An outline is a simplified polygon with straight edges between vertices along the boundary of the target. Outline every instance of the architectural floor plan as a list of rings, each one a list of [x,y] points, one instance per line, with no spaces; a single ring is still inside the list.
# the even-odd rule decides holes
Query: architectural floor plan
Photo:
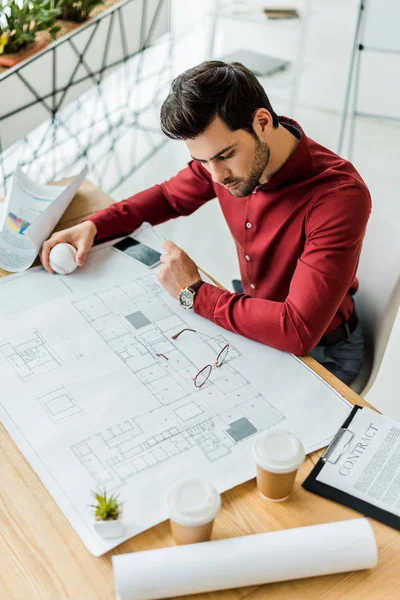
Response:
[[[39,268],[0,281],[0,375],[4,391],[0,401],[0,414],[3,423],[89,550],[97,555],[166,518],[165,493],[170,484],[182,476],[194,476],[212,481],[221,492],[254,476],[255,470],[251,454],[252,441],[259,432],[275,427],[293,430],[302,438],[308,451],[321,447],[330,440],[349,412],[348,403],[293,356],[266,347],[226,331],[190,311],[186,311],[159,286],[156,272],[106,246],[92,252],[83,268],[66,277],[49,275]],[[118,494],[123,504],[124,538],[102,541],[92,528],[92,490],[105,490]],[[207,366],[209,377],[201,387],[195,386],[196,375]],[[222,366],[216,366],[217,355],[226,347]]]
[[[24,334],[15,336],[0,346],[0,352],[13,368],[18,377],[23,381],[45,373],[51,370],[62,366],[62,362],[51,349],[37,330],[33,330]]]
[[[73,452],[97,482],[112,489],[137,473],[153,467],[196,446],[208,461],[213,462],[232,452],[235,445],[259,431],[283,421],[285,417],[265,399],[234,366],[241,353],[230,343],[227,358],[221,367],[215,368],[207,382],[200,388],[194,387],[193,376],[200,370],[190,349],[214,359],[229,342],[219,331],[214,337],[191,330],[182,332],[191,339],[191,346],[181,347],[181,337],[173,341],[172,336],[186,327],[185,321],[170,309],[160,297],[163,291],[153,274],[86,297],[74,303],[75,307],[101,338],[135,376],[152,394],[155,402],[150,409],[163,415],[163,427],[156,436],[147,436],[140,416],[115,425],[73,446]]]

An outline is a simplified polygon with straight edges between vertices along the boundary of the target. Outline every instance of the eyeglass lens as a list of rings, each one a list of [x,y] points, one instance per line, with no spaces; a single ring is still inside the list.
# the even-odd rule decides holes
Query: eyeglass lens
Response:
[[[223,364],[227,357],[229,349],[229,345],[225,345],[224,347],[218,355],[217,358],[216,362],[216,366],[219,367]]]
[[[197,375],[194,381],[196,387],[201,387],[205,384],[209,377],[212,369],[211,365],[208,365],[202,369]]]

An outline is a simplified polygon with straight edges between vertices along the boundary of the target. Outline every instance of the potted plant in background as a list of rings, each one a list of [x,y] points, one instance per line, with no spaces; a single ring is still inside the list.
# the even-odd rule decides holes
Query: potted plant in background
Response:
[[[73,21],[79,23],[84,21],[88,19],[91,11],[97,6],[103,4],[103,0],[61,0],[60,4],[61,12],[60,19]]]
[[[55,39],[60,27],[55,24],[61,9],[51,0],[0,0],[0,65],[10,67],[25,59],[46,46],[50,39]],[[37,34],[45,31],[48,35],[38,39]]]
[[[107,495],[105,488],[103,493],[92,492],[96,500],[96,504],[90,505],[94,510],[95,519],[94,528],[97,534],[104,539],[111,538],[121,537],[123,532],[122,515],[122,509],[117,496],[113,495]]]

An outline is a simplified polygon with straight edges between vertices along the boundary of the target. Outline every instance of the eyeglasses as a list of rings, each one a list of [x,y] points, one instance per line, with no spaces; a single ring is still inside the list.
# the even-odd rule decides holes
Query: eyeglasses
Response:
[[[200,370],[194,378],[192,378],[194,385],[198,388],[202,387],[206,383],[209,378],[213,368],[215,367],[217,368],[221,367],[226,360],[228,354],[229,348],[229,344],[226,344],[221,350],[217,356],[215,363],[207,365]],[[180,335],[186,331],[190,331],[196,333],[196,330],[186,328],[171,337],[175,340],[178,339]]]

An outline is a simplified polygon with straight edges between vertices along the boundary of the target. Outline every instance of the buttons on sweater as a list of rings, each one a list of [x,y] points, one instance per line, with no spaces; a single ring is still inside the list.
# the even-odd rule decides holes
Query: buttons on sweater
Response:
[[[252,225],[249,221],[248,223],[247,221],[246,226],[248,229],[252,227]]]

